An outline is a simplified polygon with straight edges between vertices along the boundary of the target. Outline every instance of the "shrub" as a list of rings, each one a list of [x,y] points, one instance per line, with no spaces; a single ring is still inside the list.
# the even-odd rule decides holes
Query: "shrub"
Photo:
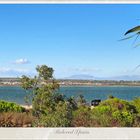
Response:
[[[0,112],[23,112],[26,110],[24,108],[19,105],[18,105],[15,103],[3,101],[1,99],[0,104]]]
[[[51,112],[50,111],[47,115],[43,114],[42,114],[38,120],[37,119],[34,125],[36,126],[47,127],[66,127],[70,126],[71,118],[72,114],[71,116],[71,111],[69,107],[67,102],[60,102],[55,106],[55,110]]]
[[[136,127],[140,127],[140,98],[134,98],[136,99],[132,100],[131,104],[132,102],[132,106],[133,104],[136,108],[137,113],[135,117],[133,126]]]
[[[73,111],[73,117],[71,125],[74,127],[90,127],[91,120],[90,116],[91,118],[91,110],[88,106],[84,106],[83,105],[79,106],[79,108],[77,110]]]
[[[136,112],[136,107],[127,101],[121,99],[115,98],[111,99],[108,99],[102,102],[101,102],[99,106],[110,106],[111,110],[114,111],[118,110],[123,111],[128,111],[132,113],[136,113],[137,111]]]
[[[133,127],[140,127],[140,115],[138,115],[140,114],[136,115],[133,123]]]
[[[24,112],[24,113],[11,112],[7,112],[5,113],[1,113],[0,116],[0,127],[31,127],[34,120],[34,117],[30,114],[28,114]]]
[[[122,126],[127,127],[132,126],[134,119],[134,115],[127,111],[119,112],[121,111],[115,111],[117,112],[113,112],[112,115],[115,120],[119,122],[120,126]]]
[[[98,106],[92,109],[92,118],[94,121],[94,122],[96,121],[99,126],[108,127],[112,127],[116,126],[123,127],[127,127],[132,126],[135,118],[136,112],[136,107],[130,103],[124,100],[122,100],[117,98],[113,98],[104,101]],[[94,126],[94,124],[91,125]]]
[[[111,126],[110,122],[112,121],[111,114],[111,107],[109,106],[98,106],[94,108],[91,110],[91,117],[92,121],[91,125],[92,127],[96,126],[107,127]]]
[[[140,98],[135,98],[132,102],[132,106],[133,104],[136,108],[136,110],[140,116]]]

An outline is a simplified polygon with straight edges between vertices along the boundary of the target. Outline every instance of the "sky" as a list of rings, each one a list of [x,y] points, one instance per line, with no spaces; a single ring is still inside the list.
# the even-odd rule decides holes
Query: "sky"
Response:
[[[125,37],[124,34],[127,30],[132,28],[140,24],[140,5],[124,4],[91,4],[93,5],[85,4],[66,4],[39,4],[32,5],[34,4],[25,5],[27,4],[5,5],[1,4],[0,7],[0,77],[17,77],[24,74],[33,76],[32,75],[36,74],[35,70],[35,66],[44,64],[54,69],[54,78],[64,78],[73,75],[85,74],[100,77],[106,77],[124,75],[140,75],[140,69],[134,70],[135,67],[140,64],[140,47],[134,48],[133,44],[132,44],[135,38],[129,39],[131,40],[119,41],[119,40]],[[140,41],[139,37],[136,43]]]

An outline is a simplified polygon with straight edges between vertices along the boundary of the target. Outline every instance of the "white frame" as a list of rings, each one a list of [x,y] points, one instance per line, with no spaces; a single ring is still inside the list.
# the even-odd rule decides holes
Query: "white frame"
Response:
[[[104,128],[98,127],[100,128],[88,128],[81,127],[77,128],[0,128],[0,140],[14,140],[18,139],[23,140],[65,140],[67,139],[70,140],[76,140],[74,139],[81,140],[140,140],[140,128],[115,128],[117,127]],[[54,4],[81,4],[140,4],[140,0],[132,0],[134,1],[128,0],[0,0],[0,4]]]

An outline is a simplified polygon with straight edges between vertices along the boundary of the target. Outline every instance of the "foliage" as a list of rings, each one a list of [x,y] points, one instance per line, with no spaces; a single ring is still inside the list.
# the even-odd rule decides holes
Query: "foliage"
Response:
[[[71,116],[71,111],[67,102],[60,102],[55,106],[55,110],[53,111],[52,111],[46,115],[42,114],[44,115],[40,116],[40,119],[36,121],[34,125],[36,126],[51,127],[66,127],[70,126],[71,118],[72,114]]]
[[[74,110],[78,109],[78,104],[76,100],[72,95],[71,97],[67,98],[67,102],[69,103],[69,107],[74,111]]]
[[[140,30],[140,26],[137,26],[127,31],[125,34],[126,35],[130,33],[136,32],[137,34]]]
[[[136,98],[132,101],[132,105],[134,105],[135,106],[138,113],[140,116],[140,98]]]
[[[41,65],[43,66],[37,66],[36,69],[39,74],[39,77],[45,80],[47,80],[51,78],[53,78],[53,70],[54,72],[53,68],[49,67],[45,65]]]
[[[111,122],[112,120],[113,122],[111,115],[112,111],[111,113],[111,107],[109,106],[102,106],[100,105],[92,109],[91,118],[93,120],[91,126],[97,126],[108,127],[112,125]]]
[[[130,111],[132,113],[136,113],[136,107],[127,101],[121,99],[115,98],[111,99],[108,99],[104,101],[103,100],[100,104],[100,106],[105,106],[103,105],[108,106],[110,106],[113,112],[114,111],[118,110],[123,111]]]
[[[71,124],[73,127],[83,127],[81,126],[85,127],[89,127],[91,122],[90,123],[91,119],[90,116],[91,118],[91,109],[87,106],[79,106],[79,108],[77,110],[73,111],[73,118]]]
[[[121,111],[116,111],[112,113],[113,118],[120,123],[120,126],[123,126],[127,127],[132,126],[134,119],[134,114],[133,114],[128,111],[124,111],[120,112]]]
[[[92,110],[92,118],[97,121],[100,126],[104,126],[106,127],[110,126],[111,128],[111,126],[128,127],[133,125],[134,117],[135,119],[136,110],[135,106],[128,102],[127,101],[116,98],[112,98],[114,99],[109,99],[104,101],[98,106],[93,109]]]
[[[86,101],[83,95],[80,95],[78,96],[76,101],[78,106],[85,105],[86,103]]]
[[[26,112],[22,113],[8,112],[4,113],[0,113],[0,127],[31,127],[34,120],[34,117],[30,114],[24,113]]]
[[[58,126],[65,127],[70,125],[72,110],[72,102],[68,101],[67,100],[64,95],[57,93],[59,86],[59,85],[55,79],[53,77],[53,69],[45,65],[41,65],[43,66],[37,66],[36,71],[37,69],[38,75],[31,79],[32,78],[27,78],[21,77],[25,79],[26,80],[21,79],[23,87],[26,90],[30,89],[31,86],[34,95],[32,99],[33,113],[33,115],[37,117],[37,118],[34,124],[36,126],[41,126],[54,127]]]
[[[23,112],[26,110],[24,108],[16,104],[17,103],[3,101],[1,99],[0,104],[0,112]]]
[[[126,35],[131,33],[135,33],[134,34],[130,36],[123,39],[120,40],[125,40],[133,38],[135,35],[136,37],[134,41],[134,43],[135,43],[140,34],[140,26],[135,26],[137,27],[134,27],[128,30],[125,34]],[[140,46],[140,44],[138,44],[136,45],[134,46],[136,47]]]
[[[22,82],[21,87],[25,89],[25,90],[32,89],[34,84],[34,79],[32,79],[24,75],[23,75],[21,79],[21,84]]]
[[[108,100],[103,101],[97,106],[91,109],[90,106],[87,105],[86,101],[82,95],[81,95],[77,98],[71,97],[67,98],[63,95],[58,93],[59,85],[55,79],[53,77],[53,69],[47,66],[43,65],[41,66],[37,66],[36,71],[37,69],[38,75],[33,78],[28,78],[30,77],[23,76],[21,80],[22,82],[22,87],[26,90],[31,90],[33,93],[32,103],[33,109],[33,114],[36,118],[33,124],[33,126],[47,127],[71,127],[69,126],[78,127],[112,127],[116,126],[117,127],[121,127],[140,126],[140,99],[135,99],[135,100],[131,102],[116,98],[112,96],[110,96]]]
[[[133,127],[140,127],[140,115],[138,113],[135,117],[133,124]]]

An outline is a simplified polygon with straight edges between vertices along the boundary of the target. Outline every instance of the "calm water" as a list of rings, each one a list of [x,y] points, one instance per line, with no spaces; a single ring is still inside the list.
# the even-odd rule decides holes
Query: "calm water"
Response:
[[[61,87],[60,90],[60,92],[69,97],[70,96],[77,96],[81,94],[82,95],[88,100],[86,101],[91,101],[91,100],[96,98],[104,100],[105,99],[110,95],[112,95],[119,98],[127,100],[131,100],[135,98],[136,97],[140,97],[140,87]],[[24,90],[19,87],[0,87],[0,99],[9,101],[16,102],[21,104],[25,104],[24,99],[24,98],[27,94]]]

